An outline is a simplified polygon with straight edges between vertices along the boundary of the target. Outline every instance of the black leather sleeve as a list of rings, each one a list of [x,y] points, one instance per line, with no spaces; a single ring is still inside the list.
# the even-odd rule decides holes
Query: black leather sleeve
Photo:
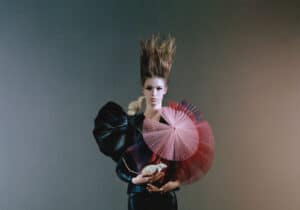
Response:
[[[129,156],[123,155],[120,159],[117,164],[116,171],[117,174],[120,179],[128,183],[132,183],[132,178],[138,175],[137,174],[134,170],[136,168],[132,165],[134,165],[134,163]]]
[[[111,101],[103,106],[98,113],[97,117],[95,118],[94,125],[93,134],[101,152],[106,155],[110,157],[117,162],[122,154],[131,142],[129,141],[133,138],[128,137],[127,132],[128,134],[128,117],[124,110],[123,110],[121,106]]]

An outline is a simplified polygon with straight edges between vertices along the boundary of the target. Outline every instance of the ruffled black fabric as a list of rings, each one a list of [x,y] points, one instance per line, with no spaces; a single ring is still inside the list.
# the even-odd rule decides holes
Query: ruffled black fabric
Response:
[[[94,122],[93,134],[95,138],[101,152],[106,155],[112,158],[116,162],[118,162],[121,156],[128,146],[132,144],[132,138],[130,138],[130,133],[131,127],[129,121],[129,116],[125,112],[120,105],[119,105],[114,102],[110,101],[104,105],[100,110]]]

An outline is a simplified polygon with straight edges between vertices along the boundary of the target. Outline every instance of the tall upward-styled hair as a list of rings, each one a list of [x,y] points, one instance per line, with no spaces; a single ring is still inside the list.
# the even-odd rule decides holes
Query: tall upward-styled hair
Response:
[[[140,41],[140,71],[141,83],[143,87],[146,79],[154,77],[154,76],[163,78],[168,83],[171,70],[176,49],[175,42],[175,38],[170,35],[165,39],[160,38],[159,34],[153,34],[151,38],[144,40]],[[142,108],[145,97],[140,95],[137,100],[130,102],[128,106],[128,115],[134,115]]]
[[[142,40],[140,43],[141,52],[140,50],[140,70],[141,82],[143,86],[146,79],[155,76],[163,78],[168,82],[175,53],[176,49],[175,42],[175,38],[170,35],[169,34],[167,38],[163,39],[157,34],[153,34],[151,39]]]

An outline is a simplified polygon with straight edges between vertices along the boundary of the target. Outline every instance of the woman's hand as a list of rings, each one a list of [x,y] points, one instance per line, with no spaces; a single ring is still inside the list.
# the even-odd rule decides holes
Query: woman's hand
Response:
[[[150,192],[162,192],[162,190],[154,185],[152,184],[147,184],[147,190]]]
[[[141,184],[148,183],[151,179],[153,175],[151,174],[138,174],[136,177],[132,178],[132,183],[135,184]]]
[[[149,182],[150,183],[156,182],[157,181],[161,179],[165,174],[164,172],[157,172],[153,174]]]
[[[165,192],[178,188],[180,185],[180,181],[178,180],[174,181],[170,181],[168,182],[159,189],[163,192]]]
[[[180,182],[177,180],[175,181],[170,181],[166,183],[166,184],[159,188],[152,184],[147,184],[147,190],[150,192],[162,192],[162,193],[175,189],[180,186]]]
[[[133,178],[132,181],[133,184],[138,184],[151,183],[156,181],[162,178],[165,174],[164,172],[156,172],[153,174],[140,174]]]

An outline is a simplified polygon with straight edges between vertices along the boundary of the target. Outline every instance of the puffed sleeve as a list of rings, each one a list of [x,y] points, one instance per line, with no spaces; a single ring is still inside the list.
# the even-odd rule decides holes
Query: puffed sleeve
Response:
[[[110,101],[103,106],[98,113],[97,117],[95,118],[94,125],[93,134],[101,152],[106,155],[112,158],[116,162],[118,162],[122,154],[131,143],[131,139],[127,136],[129,128],[128,115],[124,111],[121,106],[114,102]]]

